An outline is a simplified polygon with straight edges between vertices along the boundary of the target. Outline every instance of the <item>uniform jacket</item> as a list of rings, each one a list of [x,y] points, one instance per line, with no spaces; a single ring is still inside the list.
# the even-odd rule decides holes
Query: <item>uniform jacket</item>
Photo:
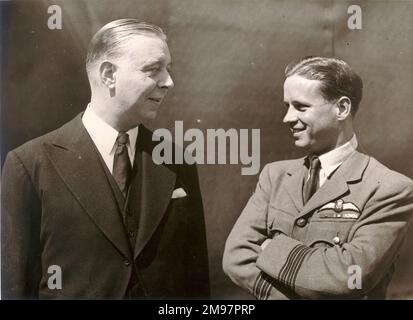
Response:
[[[133,276],[138,282],[140,293],[136,298],[181,298],[209,296],[209,277],[203,209],[196,168],[188,165],[155,165],[151,155],[154,144],[151,132],[142,125],[139,130],[134,167],[138,166],[140,173],[140,191],[130,209],[139,212],[139,221],[135,244],[131,245],[123,221],[123,217],[105,173],[99,154],[82,123],[80,115],[57,130],[29,142],[9,153],[4,164],[2,182],[2,297],[7,299],[31,298],[122,299]],[[48,284],[49,266],[58,265],[62,272],[62,288],[50,290]],[[171,199],[174,189],[183,188],[187,197]]]
[[[387,168],[373,158],[356,151],[333,174],[310,199],[304,206],[302,199],[302,183],[307,171],[303,159],[276,162],[266,165],[261,174],[255,192],[248,202],[233,228],[226,243],[223,261],[224,270],[235,283],[246,289],[258,299],[314,298],[384,298],[387,286],[391,278],[395,262],[405,237],[409,219],[413,210],[413,184],[410,179]],[[356,275],[356,269],[360,270],[361,288],[351,276]],[[262,251],[261,245],[267,237],[272,239]]]

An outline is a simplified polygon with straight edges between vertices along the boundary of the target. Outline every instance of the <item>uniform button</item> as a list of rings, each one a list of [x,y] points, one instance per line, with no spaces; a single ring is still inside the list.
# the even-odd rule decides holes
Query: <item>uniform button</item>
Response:
[[[336,235],[333,239],[333,241],[335,244],[339,244],[340,242],[340,238],[337,236]]]
[[[129,266],[130,265],[130,261],[128,260],[124,260],[124,264],[125,266]]]
[[[302,218],[298,219],[296,222],[297,226],[302,227],[304,227],[306,225],[307,221],[306,219]]]
[[[129,231],[129,236],[130,238],[134,238],[135,236],[135,232],[133,231]]]

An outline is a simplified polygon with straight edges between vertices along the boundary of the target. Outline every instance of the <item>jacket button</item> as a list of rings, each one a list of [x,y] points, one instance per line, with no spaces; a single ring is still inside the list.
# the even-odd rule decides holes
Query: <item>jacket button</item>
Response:
[[[337,236],[336,235],[333,239],[333,242],[336,244],[340,244],[340,238]]]
[[[134,231],[129,231],[128,233],[130,238],[134,238],[136,234],[135,233]]]
[[[125,266],[129,266],[130,265],[130,261],[128,260],[124,260],[124,264]]]
[[[301,218],[296,221],[296,225],[300,227],[304,227],[306,225],[307,221],[306,219],[302,218]]]

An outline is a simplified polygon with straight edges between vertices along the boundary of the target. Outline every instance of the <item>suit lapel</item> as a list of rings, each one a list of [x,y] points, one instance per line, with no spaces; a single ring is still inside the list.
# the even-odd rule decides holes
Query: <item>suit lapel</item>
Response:
[[[172,166],[156,165],[152,159],[152,151],[155,144],[152,140],[152,132],[140,125],[139,132],[139,144],[138,149],[142,150],[141,169],[141,178],[140,211],[139,223],[134,255],[135,259],[139,254],[152,236],[162,219],[170,202],[176,181],[176,173],[172,170]]]
[[[311,212],[317,208],[342,196],[349,190],[348,185],[349,182],[360,180],[369,161],[369,157],[357,151],[356,151],[342,164],[332,176],[330,180],[329,178],[323,185],[310,199],[300,212],[300,216],[303,216]]]
[[[46,151],[49,157],[56,170],[73,195],[78,201],[92,220],[104,234],[113,245],[126,257],[130,257],[131,253],[130,248],[120,213],[110,185],[106,177],[102,163],[99,158],[98,152],[82,123],[80,115],[60,129],[60,133],[53,144],[45,145]]]

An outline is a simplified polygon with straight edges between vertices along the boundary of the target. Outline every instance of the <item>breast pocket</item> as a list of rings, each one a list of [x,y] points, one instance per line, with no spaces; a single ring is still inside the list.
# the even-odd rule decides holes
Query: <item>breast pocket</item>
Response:
[[[267,224],[268,228],[268,233],[272,239],[276,235],[282,233],[288,236],[291,236],[294,223],[294,216],[287,212],[276,208],[270,205],[268,211],[268,220]]]
[[[330,247],[336,245],[340,246],[347,242],[349,233],[351,229],[358,219],[358,216],[351,212],[344,211],[339,215],[333,210],[324,210],[321,212],[316,212],[309,222],[306,244],[312,247]]]

